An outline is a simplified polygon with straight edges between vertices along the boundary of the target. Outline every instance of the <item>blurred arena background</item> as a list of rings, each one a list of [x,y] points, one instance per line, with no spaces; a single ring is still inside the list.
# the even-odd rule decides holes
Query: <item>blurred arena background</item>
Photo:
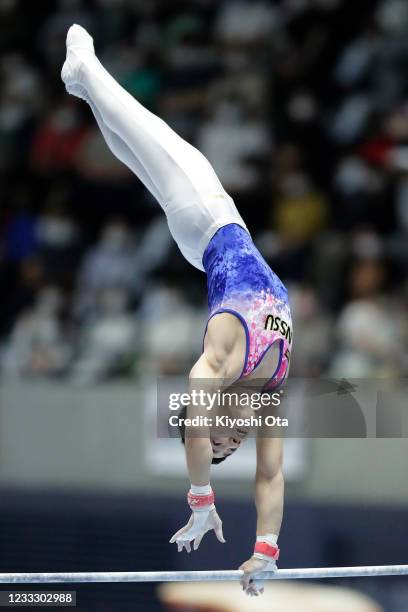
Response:
[[[181,556],[166,542],[187,514],[184,495],[188,485],[179,440],[166,447],[149,438],[147,389],[162,374],[185,374],[198,356],[206,317],[205,277],[187,264],[172,243],[162,212],[135,177],[109,153],[87,106],[66,94],[60,79],[67,27],[77,21],[93,34],[99,56],[120,83],[209,158],[238,207],[264,256],[290,289],[295,339],[291,373],[295,377],[317,376],[396,379],[406,377],[408,366],[408,3],[404,0],[189,0],[67,0],[31,2],[0,0],[0,563],[0,571],[234,569],[250,555],[255,527],[251,477],[256,458],[246,455],[246,470],[234,469],[235,457],[213,471],[227,545],[222,548],[210,536],[196,555]],[[288,452],[285,524],[280,538],[282,567],[407,563],[408,445],[405,440],[320,440],[310,440]],[[179,610],[178,604],[160,602],[154,585],[93,585],[78,587],[79,609],[101,612]],[[408,611],[408,580],[390,578],[336,583],[363,591],[386,612]],[[224,600],[188,610],[238,610],[230,590]],[[342,603],[341,612],[360,612],[358,604]],[[339,611],[335,592],[324,612]],[[304,611],[297,603],[286,611]]]

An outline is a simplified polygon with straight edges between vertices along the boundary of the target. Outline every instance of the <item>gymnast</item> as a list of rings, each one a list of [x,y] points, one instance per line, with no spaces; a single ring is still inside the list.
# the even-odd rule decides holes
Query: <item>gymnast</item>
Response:
[[[250,234],[231,197],[226,193],[208,160],[195,148],[182,139],[162,120],[146,109],[119,85],[100,63],[95,54],[92,37],[81,26],[73,25],[67,33],[67,54],[61,76],[69,93],[87,102],[112,153],[135,173],[159,203],[165,213],[170,231],[181,252],[189,263],[207,274],[209,317],[205,332],[202,353],[190,372],[190,386],[195,387],[197,381],[205,380],[207,390],[219,391],[238,381],[258,385],[261,391],[277,390],[288,375],[292,335],[292,326],[286,288],[266,263],[252,241]],[[277,542],[283,514],[282,442],[279,437],[257,436],[256,447],[255,501],[257,512],[256,538],[252,557],[240,566],[244,573],[241,586],[249,595],[258,595],[264,588],[253,576],[264,570],[274,571],[279,554]],[[216,511],[210,481],[211,464],[220,463],[237,450],[249,432],[239,428],[224,436],[205,431],[198,436],[185,434],[186,461],[191,484],[187,498],[192,513],[187,524],[173,535],[170,542],[176,543],[179,551],[197,549],[205,533],[212,530],[220,542],[224,542],[221,520]],[[232,417],[247,417],[252,409],[232,405],[229,409]]]

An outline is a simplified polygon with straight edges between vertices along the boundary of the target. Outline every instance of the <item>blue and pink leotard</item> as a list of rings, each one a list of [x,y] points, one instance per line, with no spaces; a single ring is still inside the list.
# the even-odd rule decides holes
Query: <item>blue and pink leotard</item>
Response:
[[[209,242],[203,256],[203,264],[207,274],[208,300],[210,315],[208,321],[217,314],[225,312],[233,314],[241,321],[246,333],[246,355],[240,379],[247,377],[256,369],[272,345],[279,341],[280,354],[277,368],[264,386],[263,390],[275,389],[283,383],[288,374],[293,333],[287,289],[267,264],[255,246],[248,232],[238,224],[228,224],[219,229]]]

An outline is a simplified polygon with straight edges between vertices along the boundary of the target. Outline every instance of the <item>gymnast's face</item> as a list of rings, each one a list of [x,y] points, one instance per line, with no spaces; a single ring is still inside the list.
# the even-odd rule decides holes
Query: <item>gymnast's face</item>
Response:
[[[247,431],[240,429],[236,429],[232,431],[232,435],[228,437],[216,436],[211,436],[211,442],[213,453],[213,458],[218,459],[230,456],[238,449],[248,435]]]

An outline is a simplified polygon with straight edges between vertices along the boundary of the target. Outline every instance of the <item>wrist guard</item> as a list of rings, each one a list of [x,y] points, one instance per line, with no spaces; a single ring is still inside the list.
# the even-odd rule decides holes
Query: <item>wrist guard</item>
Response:
[[[214,509],[215,496],[213,490],[208,494],[204,495],[200,494],[195,494],[189,491],[187,496],[187,500],[191,510],[194,512],[201,511],[209,511]]]
[[[279,555],[280,551],[278,545],[271,545],[270,543],[263,541],[257,541],[254,548],[254,552],[253,556],[259,559],[266,560],[271,562],[275,562],[279,559]]]

